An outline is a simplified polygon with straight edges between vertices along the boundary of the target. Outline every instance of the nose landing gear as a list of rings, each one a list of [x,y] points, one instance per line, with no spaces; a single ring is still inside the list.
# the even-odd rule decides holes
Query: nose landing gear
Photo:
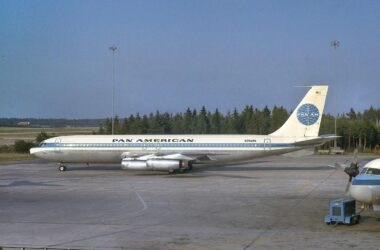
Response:
[[[59,164],[58,170],[61,172],[66,171],[66,166],[62,164]]]

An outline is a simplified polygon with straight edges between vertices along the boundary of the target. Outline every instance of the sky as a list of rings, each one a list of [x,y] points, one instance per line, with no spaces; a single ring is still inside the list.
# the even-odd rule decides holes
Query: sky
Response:
[[[322,1],[307,0],[261,1],[186,0],[88,1],[64,0],[38,1],[0,0],[0,117],[71,118],[103,118],[112,116],[112,52],[109,47],[116,44],[115,61],[115,112],[121,117],[136,113],[145,114],[159,110],[163,112],[183,112],[187,107],[199,109],[203,105],[212,110],[217,108],[223,112],[250,105],[261,109],[265,106],[283,106],[289,110],[294,109],[308,89],[293,87],[303,85],[329,84],[330,88],[325,110],[329,114],[348,112],[351,107],[360,111],[370,107],[380,108],[380,1],[358,0]],[[340,41],[340,47],[335,50],[329,44],[335,39]]]

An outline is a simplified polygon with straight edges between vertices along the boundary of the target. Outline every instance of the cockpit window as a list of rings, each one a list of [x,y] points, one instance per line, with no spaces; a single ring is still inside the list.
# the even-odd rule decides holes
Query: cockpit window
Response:
[[[368,169],[369,168],[363,168],[360,173],[361,175],[365,174]]]
[[[47,144],[43,142],[41,144],[40,142],[40,147],[43,147]]]
[[[368,175],[380,175],[380,169],[374,168],[368,168],[367,172],[365,173]]]

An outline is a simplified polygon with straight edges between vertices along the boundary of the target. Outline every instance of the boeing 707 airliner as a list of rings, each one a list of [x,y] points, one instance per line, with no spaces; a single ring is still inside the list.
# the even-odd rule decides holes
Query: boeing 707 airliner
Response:
[[[59,163],[59,171],[66,171],[65,163],[121,163],[122,169],[146,170],[154,170],[174,172],[183,172],[192,169],[193,163],[245,161],[256,158],[287,153],[317,146],[338,137],[334,135],[318,136],[324,107],[329,86],[312,86],[286,122],[276,131],[268,135],[144,135],[95,135],[63,136],[51,138],[44,141],[39,146],[31,149],[30,153],[42,158]]]

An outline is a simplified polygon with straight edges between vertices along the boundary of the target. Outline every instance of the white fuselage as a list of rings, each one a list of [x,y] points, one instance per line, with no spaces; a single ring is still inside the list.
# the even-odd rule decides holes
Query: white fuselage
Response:
[[[350,194],[354,199],[364,203],[372,205],[375,211],[380,211],[380,159],[376,159],[367,163],[363,168],[360,174],[354,178],[350,186]]]
[[[312,138],[296,138],[256,135],[86,135],[84,136],[69,136],[57,137],[46,140],[38,147],[32,149],[31,153],[43,158],[53,161],[63,163],[83,162],[86,163],[120,163],[123,158],[132,158],[150,154],[161,155],[181,154],[192,157],[198,158],[197,162],[206,161],[241,161],[269,155],[281,154],[298,150],[312,146],[307,144],[300,146],[295,146],[294,142],[305,141]],[[208,156],[202,160],[203,154]]]
[[[62,163],[73,163],[77,162],[94,163],[121,163],[122,169],[170,170],[191,169],[194,162],[224,161],[241,161],[270,155],[281,154],[319,145],[334,138],[330,136],[318,136],[325,102],[329,86],[321,85],[311,87],[297,107],[284,124],[270,135],[103,135],[69,136],[56,137],[46,140],[39,147],[33,148],[29,152],[43,158]]]

